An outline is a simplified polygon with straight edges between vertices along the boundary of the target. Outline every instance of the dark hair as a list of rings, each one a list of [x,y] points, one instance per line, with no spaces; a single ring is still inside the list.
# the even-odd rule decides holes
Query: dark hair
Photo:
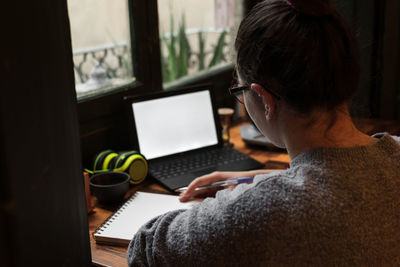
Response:
[[[244,83],[249,84],[254,82],[258,83],[280,95],[288,104],[300,112],[306,113],[316,107],[331,109],[349,100],[357,89],[359,77],[359,64],[357,44],[353,35],[343,19],[327,0],[298,0],[294,1],[278,0],[267,0],[257,4],[243,20],[239,28],[235,44],[237,55],[237,72]]]

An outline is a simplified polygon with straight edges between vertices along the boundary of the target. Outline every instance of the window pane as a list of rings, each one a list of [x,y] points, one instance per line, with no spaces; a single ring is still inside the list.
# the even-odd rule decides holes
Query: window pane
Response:
[[[77,94],[79,99],[89,96],[107,92],[128,83],[134,82],[130,42],[130,34],[128,4],[127,0],[68,0],[68,4],[73,51],[74,68]]]
[[[242,1],[236,0],[158,0],[160,41],[162,62],[163,83],[166,83],[180,79],[186,76],[192,76],[206,72],[212,68],[217,68],[222,65],[231,64],[233,57],[233,43],[237,26],[241,19],[242,15]]]

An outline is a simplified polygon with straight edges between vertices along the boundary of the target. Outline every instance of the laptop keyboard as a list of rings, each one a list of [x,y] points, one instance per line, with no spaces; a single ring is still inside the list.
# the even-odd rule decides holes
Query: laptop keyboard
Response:
[[[228,164],[246,159],[248,158],[248,156],[240,152],[229,147],[223,147],[222,149],[220,148],[213,149],[179,158],[163,163],[152,164],[150,167],[151,173],[161,179],[182,175],[191,171],[202,168],[215,166],[217,165]]]

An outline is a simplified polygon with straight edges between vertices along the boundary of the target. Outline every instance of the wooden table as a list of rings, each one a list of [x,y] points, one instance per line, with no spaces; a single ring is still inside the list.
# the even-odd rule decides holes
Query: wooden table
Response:
[[[93,266],[127,266],[126,257],[126,247],[121,247],[95,244],[92,234],[100,224],[101,225],[118,207],[101,207],[95,205],[94,212],[88,215],[90,237],[90,241]],[[285,151],[270,151],[265,148],[257,146],[246,146],[240,136],[240,130],[239,125],[231,128],[231,139],[236,149],[251,156],[253,158],[264,164],[266,168],[270,169],[275,168],[279,169],[285,167],[283,166],[291,160]],[[386,131],[395,135],[400,135],[400,123],[391,121],[383,121],[362,119],[354,121],[358,127],[358,128],[364,132],[369,134]],[[142,184],[132,187],[127,194],[126,197],[127,198],[137,191],[141,191],[172,194],[169,191],[157,184],[154,180],[147,178]]]

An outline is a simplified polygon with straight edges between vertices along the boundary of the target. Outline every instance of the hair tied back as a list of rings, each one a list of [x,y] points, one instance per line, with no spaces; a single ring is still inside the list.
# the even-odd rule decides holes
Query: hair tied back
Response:
[[[329,15],[333,13],[334,9],[332,5],[330,0],[285,0],[286,3],[291,7],[297,11],[303,14],[320,17]]]

